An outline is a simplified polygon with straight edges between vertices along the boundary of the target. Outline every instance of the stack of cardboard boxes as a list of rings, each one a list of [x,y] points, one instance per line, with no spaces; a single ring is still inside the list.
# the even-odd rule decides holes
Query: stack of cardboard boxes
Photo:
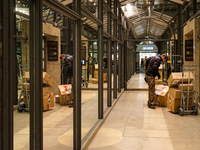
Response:
[[[52,89],[53,81],[53,80],[47,72],[43,72],[43,109],[44,111],[49,109],[53,107],[54,107],[54,94]],[[30,90],[30,83],[28,83],[30,80],[29,72],[26,72],[24,76],[25,82],[28,82],[23,84],[25,89],[29,88]]]
[[[98,84],[98,64],[95,64],[94,78],[90,79],[89,82],[94,84]],[[108,81],[107,73],[103,73],[103,81],[106,82]]]
[[[63,105],[69,105],[73,103],[72,94],[72,88],[71,84],[67,84],[69,85],[58,85],[59,90],[60,94],[60,104]]]
[[[167,106],[173,113],[177,113],[178,111],[179,106],[183,105],[182,104],[181,97],[181,93],[182,89],[184,91],[193,90],[193,84],[189,84],[193,81],[194,78],[192,73],[187,72],[181,73],[183,72],[176,72],[171,74],[168,80],[169,91],[168,93]],[[192,99],[188,100],[191,101],[188,103],[193,103]],[[182,83],[183,81],[183,85]]]

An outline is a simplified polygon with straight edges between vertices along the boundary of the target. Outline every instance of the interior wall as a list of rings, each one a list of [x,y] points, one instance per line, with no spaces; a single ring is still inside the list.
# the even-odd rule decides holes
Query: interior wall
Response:
[[[25,35],[26,36],[28,40],[21,40],[21,53],[22,63],[23,67],[22,65],[23,74],[27,71],[28,71],[27,69],[29,68],[25,67],[30,65],[30,57],[29,52],[30,54],[29,45],[29,41],[30,43],[29,38],[30,40],[29,35],[29,21],[27,20],[22,20],[22,35]]]
[[[199,60],[200,54],[199,56],[200,44],[199,46],[200,42],[199,36],[200,34],[200,19],[198,18],[196,18],[191,21],[188,21],[186,26],[184,27],[183,34],[183,59],[184,65],[196,65],[195,70],[195,87],[196,95],[197,99],[199,96],[199,92],[200,88],[199,89],[200,83],[199,85],[200,72],[199,68],[200,64],[200,58]],[[185,61],[185,40],[189,40],[187,39],[193,39],[193,61]]]
[[[135,42],[128,42],[127,45],[127,79],[129,80],[134,73],[136,72],[136,54],[135,50],[136,52],[135,46]]]
[[[61,66],[60,61],[59,57],[60,59],[61,46],[60,48],[61,44],[60,33],[60,29],[52,26],[51,24],[47,23],[43,23],[43,32],[46,36],[47,38],[47,42],[50,41],[58,41],[58,61],[48,61],[48,59],[46,60],[47,62],[47,73],[53,78],[54,82],[52,87],[53,89],[53,93],[55,94],[59,94],[58,84],[59,86],[61,83]]]

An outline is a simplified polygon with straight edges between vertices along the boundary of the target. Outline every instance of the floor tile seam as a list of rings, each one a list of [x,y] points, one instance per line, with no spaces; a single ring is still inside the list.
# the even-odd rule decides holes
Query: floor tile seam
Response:
[[[130,114],[128,114],[125,124],[124,129],[122,134],[122,138],[123,137],[127,127],[128,117],[129,119]]]
[[[63,129],[67,129],[63,127],[53,127],[49,128],[47,127],[43,127],[43,129],[58,129],[56,128]],[[68,128],[69,128],[73,127],[71,126],[69,127]]]
[[[123,135],[124,138],[128,137],[128,138],[132,137],[130,138],[141,138],[146,139],[144,138],[149,139],[166,139],[170,140],[170,137],[163,137],[165,136],[161,137],[152,137],[144,136],[146,137],[134,136],[125,136]],[[172,144],[172,143],[171,142],[171,144]]]
[[[14,133],[14,137],[16,135],[30,135],[30,133],[24,134],[22,134]]]
[[[167,131],[167,129],[146,129],[142,128],[141,130],[139,129],[126,129],[132,131],[134,130],[137,131]]]

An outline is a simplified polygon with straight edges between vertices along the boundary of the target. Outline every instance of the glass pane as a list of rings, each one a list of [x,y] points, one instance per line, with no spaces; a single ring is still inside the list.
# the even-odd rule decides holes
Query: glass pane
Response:
[[[111,96],[112,100],[113,101],[114,101],[114,97],[113,99],[114,93],[113,95],[114,91],[114,44],[112,41],[112,49],[111,47],[112,51],[112,54],[111,52],[112,58],[111,71],[112,76],[111,77],[111,82],[112,86],[111,84],[112,89],[111,94],[112,98]]]
[[[14,102],[14,110],[13,114],[14,118],[14,149],[16,150],[25,149],[29,149],[30,129],[30,112],[29,114],[30,107],[29,102],[30,104],[30,85],[29,81],[30,63],[30,56],[29,45],[30,45],[28,37],[29,37],[29,18],[28,20],[29,12],[29,4],[23,1],[17,0],[16,1],[16,8],[15,6],[16,13],[15,17],[16,21],[16,33],[14,33],[17,37],[15,41],[15,43],[17,58],[17,89],[18,98],[16,102]],[[23,13],[23,16],[19,15]]]
[[[106,110],[107,106],[107,91],[108,87],[107,89],[108,85],[107,87],[108,83],[107,85],[108,80],[108,76],[107,72],[108,68],[108,48],[107,41],[106,39],[104,43],[104,47],[103,50],[104,48],[103,63],[103,102],[104,106],[103,104],[104,111]]]
[[[46,72],[50,77],[53,81],[53,83],[43,83],[43,142],[44,140],[43,147],[44,150],[55,149],[73,149],[73,93],[72,89],[73,81],[73,65],[72,67],[73,61],[73,43],[72,39],[73,39],[71,32],[73,33],[73,29],[72,27],[73,21],[68,19],[68,24],[71,28],[70,32],[66,32],[66,36],[68,37],[68,44],[61,53],[61,40],[65,34],[61,34],[61,29],[47,22],[43,27],[44,49],[44,55],[46,58],[45,62],[46,64]],[[63,21],[63,18],[60,19]],[[62,56],[62,59],[59,58]]]
[[[97,17],[98,7],[98,0],[81,0],[82,5],[84,5],[93,15]]]
[[[94,126],[98,119],[98,52],[97,35],[97,31],[95,32],[90,29],[92,28],[87,28],[87,27],[83,25],[82,30],[81,56],[82,62],[82,82],[81,86],[82,88],[81,92],[82,98],[81,97],[82,103],[82,110],[81,114],[82,128],[82,139],[87,136],[87,135],[92,128]]]

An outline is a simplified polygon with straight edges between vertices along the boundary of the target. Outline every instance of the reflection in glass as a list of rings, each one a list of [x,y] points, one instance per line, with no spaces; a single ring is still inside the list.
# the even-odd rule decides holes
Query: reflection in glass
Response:
[[[82,5],[84,5],[93,15],[97,17],[98,5],[98,0],[81,0]]]
[[[82,140],[87,137],[87,135],[92,128],[94,126],[98,119],[98,69],[98,50],[97,33],[93,29],[88,27],[88,26],[83,25],[82,28],[82,32],[81,41],[82,39],[81,46],[81,56],[82,64],[81,68],[82,70],[82,74],[81,79],[82,77],[81,90],[81,103],[82,101],[81,108],[81,118],[81,123],[82,127],[81,132],[82,130]]]
[[[107,84],[108,80],[108,73],[107,75],[108,69],[108,46],[107,41],[104,41],[104,46],[103,50],[104,48],[103,61],[103,105],[104,111],[106,110],[107,106],[107,92],[108,82]]]
[[[29,15],[29,6],[27,3],[17,0],[16,0],[16,4],[15,11],[16,9],[15,21],[16,19],[15,33],[14,33],[16,37],[15,39],[15,43],[17,58],[17,88],[18,100],[14,107],[14,113],[13,111],[14,121],[14,149],[18,150],[19,149],[29,149],[29,140],[30,126],[29,124],[30,116],[29,112],[30,108],[29,102],[30,104],[30,90],[29,75],[30,65],[29,56],[30,58],[29,51],[29,45],[30,45],[28,37],[29,37],[29,21],[28,17],[23,17]],[[22,16],[20,15],[16,15],[20,13],[25,15]]]
[[[98,56],[97,45],[97,41],[91,41],[87,39],[88,38],[82,36],[81,56],[82,60],[86,60],[86,64],[82,64],[82,85],[81,83],[82,89],[82,94],[81,92],[82,98],[81,97],[82,102],[82,119],[81,117],[82,123],[82,139],[84,138],[95,124],[98,119]]]

